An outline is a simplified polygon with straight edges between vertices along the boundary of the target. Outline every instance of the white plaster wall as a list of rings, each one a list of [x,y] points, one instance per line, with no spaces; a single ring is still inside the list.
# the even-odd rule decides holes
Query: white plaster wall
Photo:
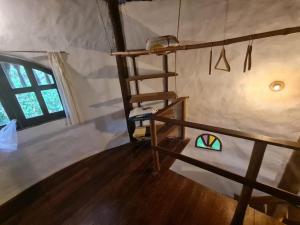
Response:
[[[300,133],[299,115],[300,97],[300,90],[297,86],[300,82],[300,56],[299,33],[287,36],[281,36],[253,41],[253,61],[252,70],[246,74],[242,73],[244,59],[248,42],[226,46],[227,56],[232,69],[230,73],[214,70],[211,76],[208,75],[209,49],[203,49],[177,52],[177,70],[179,74],[177,81],[177,91],[179,96],[190,96],[188,107],[188,120],[200,123],[271,136],[282,139],[297,141]],[[294,0],[251,0],[247,1],[235,0],[229,0],[229,9],[226,23],[225,16],[226,0],[184,0],[182,4],[179,39],[206,42],[255,33],[300,25],[300,1]],[[127,3],[122,9],[124,17],[126,35],[128,48],[144,48],[146,39],[153,36],[170,34],[176,35],[178,5],[179,1],[169,0],[155,0],[151,2],[141,2]],[[239,174],[245,174],[253,143],[234,138],[218,135],[223,141],[223,153],[202,151],[194,148],[194,140],[201,132],[193,130],[188,130],[188,136],[192,138],[189,146],[184,150],[184,154],[206,161]],[[181,162],[176,161],[172,168],[176,172],[195,180],[225,194],[239,193],[241,186]],[[272,185],[276,185],[280,179],[285,165],[291,154],[290,150],[269,146],[259,176],[259,180]],[[152,70],[159,70],[161,66],[161,59],[156,56],[144,56],[137,59],[141,71],[146,73]],[[269,84],[275,80],[281,80],[285,82],[286,86],[282,92],[277,93],[270,91]],[[157,81],[147,82],[142,81],[143,90],[157,90]],[[213,48],[213,63],[215,63],[219,55],[221,48]],[[169,60],[174,69],[174,55]],[[225,24],[227,34],[223,33]],[[174,88],[174,80],[171,86]]]
[[[10,153],[0,152],[0,204],[6,201],[38,181],[71,164],[96,153],[128,142],[128,138],[120,88],[118,80],[115,58],[109,55],[109,48],[105,39],[104,29],[98,20],[96,1],[72,0],[63,1],[57,0],[42,1],[36,0],[0,0],[0,50],[32,50],[65,51],[69,54],[67,61],[72,73],[76,94],[85,123],[79,126],[67,127],[63,119],[18,132],[19,144],[18,151]],[[25,57],[48,66],[47,56],[42,54],[21,54]]]

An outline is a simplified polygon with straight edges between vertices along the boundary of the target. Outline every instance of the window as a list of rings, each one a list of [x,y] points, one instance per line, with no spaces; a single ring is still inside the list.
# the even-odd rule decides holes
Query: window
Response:
[[[195,147],[203,149],[218,151],[222,151],[222,144],[219,138],[214,135],[210,134],[203,134],[199,136],[198,136],[195,143]]]
[[[4,56],[0,56],[0,127],[6,125],[11,120],[16,118],[18,129],[22,129],[65,117],[65,113],[62,104],[52,71],[38,64]]]

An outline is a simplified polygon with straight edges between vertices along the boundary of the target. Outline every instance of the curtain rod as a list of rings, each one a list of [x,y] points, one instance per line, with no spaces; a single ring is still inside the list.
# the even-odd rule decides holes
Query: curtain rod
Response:
[[[227,39],[219,41],[201,43],[193,44],[187,44],[176,46],[171,46],[150,51],[144,49],[134,50],[130,50],[123,52],[114,52],[110,55],[119,56],[136,56],[140,55],[157,54],[163,54],[166,52],[172,52],[180,50],[187,50],[205,48],[211,47],[222,46],[240,42],[242,42],[259,39],[265,38],[282,35],[286,35],[294,33],[299,33],[300,31],[300,26],[296,26],[298,27],[293,27],[276,30],[265,32],[259,33],[243,36]]]

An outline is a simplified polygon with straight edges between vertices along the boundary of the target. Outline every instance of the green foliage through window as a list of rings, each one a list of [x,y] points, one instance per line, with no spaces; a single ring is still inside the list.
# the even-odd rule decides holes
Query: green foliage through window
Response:
[[[5,62],[1,62],[1,65],[10,84],[11,88],[15,89],[20,88],[30,87],[31,85],[31,84],[25,69],[24,66],[16,64],[7,63]]]
[[[55,120],[63,118],[66,116],[64,110],[52,70],[41,65],[18,58],[16,58],[0,55],[0,126],[7,124],[10,120],[15,119],[17,120],[17,129],[19,130],[49,122]]]
[[[37,117],[43,115],[40,105],[34,92],[26,92],[28,93],[16,94],[16,96],[18,101],[21,107],[26,119]]]
[[[63,111],[63,106],[62,106],[60,98],[57,90],[55,89],[49,89],[41,91],[42,93],[43,98],[45,102],[49,113],[53,113],[61,111]]]
[[[1,102],[0,103],[0,126],[6,125],[10,120],[9,121],[9,117],[8,117],[6,112]]]
[[[54,81],[52,75],[46,73],[42,71],[35,69],[32,70],[36,80],[39,86],[44,85],[54,84]]]

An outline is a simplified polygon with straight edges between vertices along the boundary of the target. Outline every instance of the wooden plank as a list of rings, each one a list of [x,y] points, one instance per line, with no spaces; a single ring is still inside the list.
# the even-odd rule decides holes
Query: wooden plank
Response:
[[[132,123],[128,120],[130,111],[132,108],[132,104],[128,101],[131,94],[127,84],[126,80],[129,76],[128,70],[127,63],[126,59],[124,57],[116,56],[117,67],[118,71],[119,81],[121,89],[122,97],[124,108],[129,136],[132,143],[133,139],[132,136],[134,129],[134,127]],[[123,32],[120,14],[118,6],[118,0],[112,0],[108,1],[109,0],[105,1],[107,2],[110,18],[112,25],[116,46],[117,51],[123,51],[126,49],[125,42],[125,38]]]
[[[175,125],[182,125],[191,128],[222,134],[230,136],[244,139],[254,141],[260,141],[276,146],[293,149],[296,150],[300,150],[300,143],[284,140],[278,140],[274,138],[266,136],[243,132],[229,129],[211,126],[202,124],[194,123],[195,122],[182,121],[174,119],[165,118],[154,114],[153,119],[163,122],[173,123]]]
[[[127,56],[136,56],[140,55],[157,54],[162,54],[168,52],[172,52],[182,50],[198,49],[203,48],[208,48],[227,45],[235,43],[243,42],[251,40],[266,38],[275,36],[286,35],[300,32],[300,26],[295,26],[297,27],[293,27],[276,30],[265,32],[254,34],[243,36],[227,39],[218,41],[192,44],[181,44],[178,46],[171,46],[154,50],[150,51],[143,49],[132,50],[120,52],[113,52],[112,55]]]
[[[246,174],[246,178],[252,181],[256,181],[256,179],[262,163],[267,144],[263,142],[255,142]],[[238,204],[233,217],[231,225],[238,225],[243,224],[244,219],[247,207],[248,207],[251,197],[253,189],[253,188],[246,185],[243,185],[243,186]]]
[[[170,72],[166,73],[162,73],[154,74],[142,75],[134,76],[127,78],[127,82],[139,80],[153,79],[160,78],[171,77],[178,76],[178,74],[173,72]]]
[[[177,97],[176,93],[174,92],[156,92],[154,93],[149,93],[136,95],[132,95],[131,100],[130,98],[130,103],[134,103],[148,101],[164,100],[171,99],[176,99]]]
[[[155,149],[160,152],[168,155],[172,157],[180,160],[185,162],[203,169],[221,176],[237,182],[248,186],[264,192],[271,195],[287,201],[295,205],[299,205],[300,201],[300,197],[296,195],[277,188],[266,185],[249,179],[231,172],[224,170],[220,168],[201,161],[191,158],[187,156],[172,152],[167,149],[160,146],[151,146]]]

